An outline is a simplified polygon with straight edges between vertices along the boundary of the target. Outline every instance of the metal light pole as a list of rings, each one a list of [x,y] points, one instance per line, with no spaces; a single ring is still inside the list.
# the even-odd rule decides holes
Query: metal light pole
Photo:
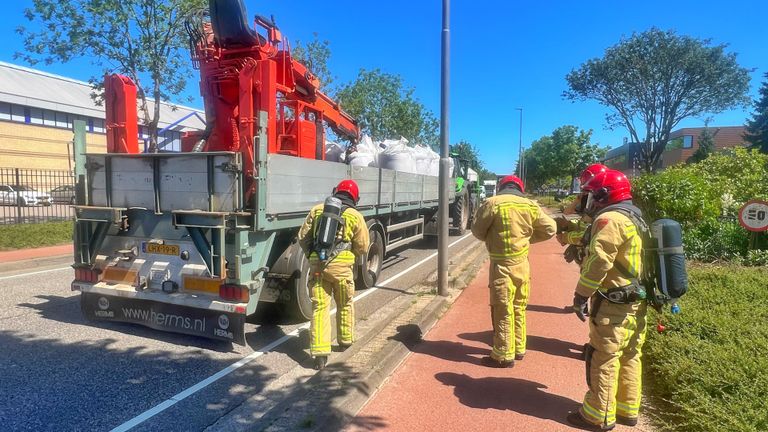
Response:
[[[450,170],[449,145],[449,70],[450,48],[450,0],[442,0],[441,64],[441,101],[440,132],[441,146],[439,172],[439,199],[438,222],[438,294],[442,296],[448,296],[448,246],[449,234],[448,221],[449,217],[448,206]]]
[[[519,141],[519,156],[518,169],[520,177],[525,184],[525,165],[523,149],[522,138],[522,130],[523,112],[523,108],[516,108],[520,113],[520,118]]]

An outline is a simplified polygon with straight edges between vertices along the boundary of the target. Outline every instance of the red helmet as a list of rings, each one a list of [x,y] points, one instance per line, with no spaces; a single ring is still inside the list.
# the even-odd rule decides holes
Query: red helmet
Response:
[[[583,170],[579,177],[580,185],[582,186],[586,184],[587,182],[598,174],[606,171],[609,169],[604,165],[599,163],[595,163],[590,165]]]
[[[340,192],[344,192],[348,194],[353,200],[356,204],[359,200],[359,189],[357,184],[355,181],[347,179],[348,180],[342,180],[334,189],[333,193],[335,194]]]
[[[591,203],[587,202],[587,211],[594,205],[598,207],[603,207],[623,201],[632,199],[631,188],[630,182],[624,173],[614,170],[609,169],[599,173],[582,186],[582,191],[590,194],[590,199]]]
[[[524,192],[524,185],[522,180],[517,176],[513,175],[509,175],[504,177],[498,182],[497,187],[497,191],[504,189],[507,185],[511,183],[517,186],[521,192]]]

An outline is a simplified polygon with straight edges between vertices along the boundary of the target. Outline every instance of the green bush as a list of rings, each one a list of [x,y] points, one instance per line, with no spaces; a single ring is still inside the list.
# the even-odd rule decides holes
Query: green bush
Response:
[[[692,173],[689,167],[673,167],[655,175],[644,175],[633,180],[633,195],[638,205],[649,219],[671,218],[686,226],[689,222],[715,219],[720,213],[719,195],[705,179]]]
[[[686,256],[690,259],[706,262],[712,262],[720,260],[731,260],[740,261],[747,253],[749,243],[748,234],[744,228],[737,222],[732,220],[709,220],[696,225],[690,225],[685,229],[683,239]]]
[[[645,348],[644,365],[655,408],[652,412],[661,431],[692,432],[737,431],[768,431],[768,411],[765,404],[768,399],[768,323],[768,268],[747,268],[730,265],[726,266],[701,266],[689,269],[690,283],[689,292],[681,303],[682,311],[679,315],[665,315],[667,330],[661,334],[650,330]],[[655,317],[649,314],[649,323],[653,324]]]
[[[651,221],[661,218],[670,218],[680,222],[684,230],[684,244],[688,258],[709,262],[721,260],[731,260],[756,265],[763,262],[759,253],[748,256],[749,232],[742,228],[735,220],[739,208],[750,199],[768,199],[768,156],[741,147],[713,155],[703,161],[689,165],[679,165],[656,174],[644,175],[633,180],[633,194],[637,204]]]

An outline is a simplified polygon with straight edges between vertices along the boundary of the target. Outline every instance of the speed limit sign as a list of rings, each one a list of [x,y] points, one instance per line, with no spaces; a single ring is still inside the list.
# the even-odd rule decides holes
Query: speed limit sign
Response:
[[[768,202],[760,200],[751,200],[742,207],[739,212],[739,222],[747,230],[755,232],[759,232],[768,230]]]

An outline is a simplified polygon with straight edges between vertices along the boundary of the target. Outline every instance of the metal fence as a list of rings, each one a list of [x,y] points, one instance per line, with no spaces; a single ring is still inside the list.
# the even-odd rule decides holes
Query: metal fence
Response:
[[[75,192],[73,172],[66,171],[11,168],[0,168],[0,225],[24,223],[37,223],[51,221],[73,220],[73,212],[71,206],[74,202]]]

